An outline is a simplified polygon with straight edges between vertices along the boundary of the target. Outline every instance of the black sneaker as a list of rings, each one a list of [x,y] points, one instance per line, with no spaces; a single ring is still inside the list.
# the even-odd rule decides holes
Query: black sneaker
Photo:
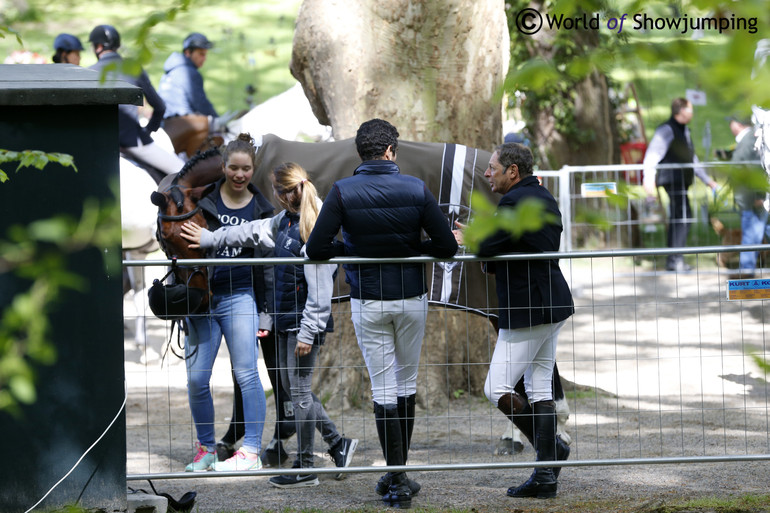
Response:
[[[230,458],[234,455],[236,450],[234,444],[230,444],[223,441],[219,441],[216,445],[216,452],[218,461],[224,461]]]
[[[290,488],[311,487],[319,485],[319,480],[315,474],[311,474],[307,475],[297,475],[275,476],[270,478],[269,482],[272,486],[280,488]]]
[[[337,468],[342,468],[349,466],[358,444],[358,439],[342,438],[334,447],[330,448],[328,452]],[[334,476],[335,480],[340,480],[344,478],[344,474],[339,473]]]
[[[280,440],[273,438],[263,451],[261,455],[263,466],[277,468],[284,466],[284,464],[290,457],[284,449]]]
[[[387,473],[382,476],[378,482],[375,487],[375,491],[378,495],[383,496],[388,492],[391,485],[391,479],[392,481],[391,473]],[[410,490],[412,497],[416,496],[421,489],[421,485],[417,482],[407,477],[407,484]]]

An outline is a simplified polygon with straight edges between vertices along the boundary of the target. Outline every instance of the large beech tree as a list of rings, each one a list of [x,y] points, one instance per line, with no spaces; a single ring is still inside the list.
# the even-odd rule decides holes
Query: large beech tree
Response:
[[[501,140],[502,103],[499,94],[506,72],[509,55],[509,36],[503,0],[447,0],[439,1],[387,0],[304,0],[297,17],[291,66],[292,73],[302,85],[319,121],[332,127],[336,139],[352,137],[361,122],[374,117],[386,118],[397,127],[403,139],[418,141],[453,142],[488,149]]]

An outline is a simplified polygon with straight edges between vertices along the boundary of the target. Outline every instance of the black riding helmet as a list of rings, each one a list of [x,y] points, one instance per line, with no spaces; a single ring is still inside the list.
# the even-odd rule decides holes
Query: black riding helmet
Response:
[[[205,35],[195,32],[188,35],[185,39],[183,43],[183,50],[194,49],[198,48],[205,49],[210,49],[214,46],[213,43],[208,40]]]
[[[55,39],[53,45],[54,50],[59,51],[59,50],[67,52],[76,51],[83,51],[84,49],[80,40],[75,36],[70,34],[64,33],[60,33]]]
[[[99,25],[92,30],[89,36],[89,42],[94,45],[101,44],[105,50],[117,50],[120,46],[120,36],[117,30],[112,25]]]

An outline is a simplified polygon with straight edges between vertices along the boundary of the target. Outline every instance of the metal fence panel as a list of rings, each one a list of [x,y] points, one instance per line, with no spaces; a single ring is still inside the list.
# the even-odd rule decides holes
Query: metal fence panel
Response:
[[[728,273],[716,265],[716,254],[739,248],[700,247],[680,249],[592,251],[559,253],[560,264],[573,292],[576,310],[560,334],[557,357],[569,411],[566,427],[573,451],[566,466],[765,460],[770,452],[767,374],[760,362],[767,360],[765,323],[768,300],[728,300]],[[429,310],[435,321],[426,336],[418,386],[419,405],[408,467],[413,470],[448,470],[534,466],[531,448],[519,454],[499,454],[510,422],[477,392],[496,340],[491,325],[476,314],[452,311],[433,303]],[[126,343],[128,479],[218,477],[216,473],[184,474],[184,467],[193,456],[192,445],[196,438],[187,403],[184,363],[166,350],[169,337],[176,346],[176,333],[171,337],[170,324],[154,318],[143,303],[135,314],[130,299],[125,302],[128,336]],[[343,326],[350,313],[348,301],[334,305],[335,321],[342,326],[328,337],[325,348],[330,358],[315,374],[341,376],[336,364],[361,377],[352,390],[341,388],[340,382],[317,380],[315,392],[323,400],[340,431],[362,441],[350,472],[383,472],[384,466],[370,405],[354,400],[369,384],[362,361],[351,364],[358,351],[353,332]],[[217,437],[225,431],[231,410],[232,382],[226,348],[223,343],[211,378],[217,416]],[[664,254],[683,252],[695,270],[684,273],[666,272],[662,264]],[[147,273],[161,276],[168,261],[126,261],[127,267],[147,266]],[[325,447],[319,435],[316,439],[318,474],[338,471],[322,458]],[[146,344],[140,346],[130,337],[136,315],[144,319]],[[270,440],[274,416],[270,399],[262,446]],[[300,472],[283,469],[267,469],[232,475],[259,475]],[[543,254],[496,257],[515,260],[546,258]],[[446,381],[437,388],[422,378],[429,375]],[[269,259],[251,262],[271,265],[296,259]],[[466,255],[453,260],[473,262],[478,258]],[[407,260],[433,262],[428,256]],[[260,368],[263,384],[268,384],[264,368]],[[361,262],[367,259],[346,258],[339,261]]]

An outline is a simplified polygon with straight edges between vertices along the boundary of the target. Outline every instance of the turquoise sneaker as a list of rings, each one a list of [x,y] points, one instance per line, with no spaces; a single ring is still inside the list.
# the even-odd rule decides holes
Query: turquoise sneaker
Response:
[[[236,471],[258,470],[262,468],[262,463],[258,454],[246,453],[238,449],[232,457],[224,461],[217,461],[212,465],[212,469],[219,472]]]
[[[215,452],[209,452],[207,447],[196,443],[198,451],[193,460],[193,462],[186,466],[185,471],[188,472],[201,472],[209,470],[213,463],[217,462],[217,457]]]

